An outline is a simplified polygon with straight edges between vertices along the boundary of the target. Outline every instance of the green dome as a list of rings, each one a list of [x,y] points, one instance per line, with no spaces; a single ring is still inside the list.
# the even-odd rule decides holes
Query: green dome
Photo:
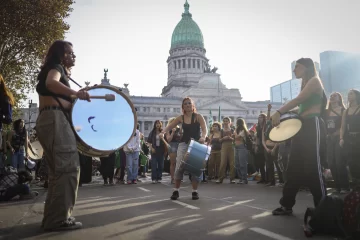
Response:
[[[177,47],[187,46],[192,47],[199,47],[204,48],[204,44],[202,32],[196,22],[192,19],[192,15],[189,11],[189,5],[187,1],[184,5],[185,11],[182,15],[182,18],[175,28],[172,35],[171,45],[171,49],[173,49]]]

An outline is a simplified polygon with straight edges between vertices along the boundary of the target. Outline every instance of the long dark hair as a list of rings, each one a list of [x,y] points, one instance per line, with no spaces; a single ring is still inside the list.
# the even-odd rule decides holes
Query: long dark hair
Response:
[[[359,105],[360,103],[360,91],[359,91],[355,89],[350,89],[349,92],[353,92],[354,93],[356,97],[355,96],[357,104]],[[350,108],[350,104],[349,102],[349,106]]]
[[[301,58],[296,61],[296,63],[303,65],[306,69],[305,74],[306,75],[302,77],[302,81],[301,90],[303,90],[303,89],[310,79],[314,77],[318,77],[318,75],[316,69],[315,64],[311,58]],[[320,82],[321,84],[321,81]]]
[[[71,42],[61,40],[57,40],[51,45],[46,55],[42,67],[41,65],[41,70],[39,74],[40,77],[45,70],[50,66],[57,64],[62,64],[63,57],[65,56],[66,50],[66,46],[73,46]],[[39,77],[38,76],[38,81],[39,79]]]
[[[241,130],[243,130],[247,133],[245,134],[249,134],[245,121],[243,118],[238,118],[236,122],[236,133],[239,134]]]
[[[154,123],[152,131],[155,132],[156,132],[156,124],[159,123],[160,125],[159,131],[161,132],[163,130],[162,127],[162,122],[160,120],[156,120]]]
[[[21,130],[20,127],[20,123],[25,120],[21,119],[17,119],[17,120],[13,122],[13,129],[15,132],[19,132],[23,130],[24,132],[25,130],[25,124],[24,126]]]

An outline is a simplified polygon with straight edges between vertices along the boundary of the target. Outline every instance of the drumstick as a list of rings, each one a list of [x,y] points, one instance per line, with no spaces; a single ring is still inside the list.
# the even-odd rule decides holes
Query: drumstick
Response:
[[[115,101],[115,95],[113,94],[106,94],[102,96],[90,96],[90,99],[105,99],[105,101]],[[73,99],[77,99],[78,97],[75,95],[71,95],[72,100]]]

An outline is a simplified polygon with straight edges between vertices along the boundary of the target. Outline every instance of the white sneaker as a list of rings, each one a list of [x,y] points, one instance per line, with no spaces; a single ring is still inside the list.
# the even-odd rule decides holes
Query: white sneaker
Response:
[[[153,179],[152,184],[156,184],[156,181],[154,180]]]

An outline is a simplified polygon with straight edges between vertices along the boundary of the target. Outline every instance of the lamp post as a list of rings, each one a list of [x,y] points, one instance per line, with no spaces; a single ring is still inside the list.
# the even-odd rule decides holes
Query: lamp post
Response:
[[[32,103],[32,99],[30,99],[29,102],[29,120],[28,131],[30,132],[31,117],[31,111]]]

